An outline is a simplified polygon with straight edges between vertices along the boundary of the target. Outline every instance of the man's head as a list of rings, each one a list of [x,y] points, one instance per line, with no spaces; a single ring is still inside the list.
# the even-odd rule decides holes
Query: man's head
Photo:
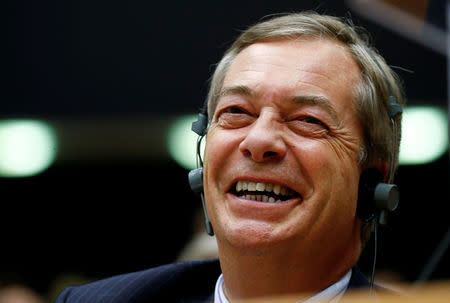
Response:
[[[205,195],[208,208],[220,247],[236,248],[245,254],[269,254],[276,251],[292,257],[315,255],[311,260],[334,262],[345,255],[350,267],[359,254],[361,222],[355,217],[359,177],[362,171],[371,167],[378,168],[386,177],[389,164],[396,168],[400,127],[400,121],[396,121],[395,134],[392,128],[393,124],[387,114],[388,102],[387,81],[401,104],[403,98],[394,73],[387,66],[382,58],[348,25],[336,18],[310,13],[301,13],[277,18],[257,24],[243,33],[230,48],[218,65],[212,79],[208,100],[209,128],[205,152]],[[384,72],[380,70],[373,58],[377,60]]]
[[[217,66],[213,75],[207,100],[208,106],[208,114],[210,122],[220,97],[224,78],[235,57],[244,49],[255,42],[270,39],[328,39],[342,42],[361,69],[360,80],[353,88],[354,92],[354,105],[364,131],[364,144],[361,151],[360,164],[363,169],[381,162],[390,162],[394,173],[398,165],[398,158],[401,129],[401,117],[399,116],[395,119],[396,129],[392,130],[392,124],[386,114],[388,106],[389,85],[399,104],[405,104],[403,91],[397,76],[375,49],[370,46],[367,34],[361,29],[336,17],[320,15],[314,12],[304,12],[274,18],[257,24],[244,31],[227,51]],[[392,182],[393,174],[386,181]]]

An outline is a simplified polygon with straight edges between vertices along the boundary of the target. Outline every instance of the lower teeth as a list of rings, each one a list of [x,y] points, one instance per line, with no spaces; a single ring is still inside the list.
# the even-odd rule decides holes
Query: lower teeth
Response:
[[[279,199],[275,200],[275,198],[267,196],[268,195],[245,195],[243,196],[245,199],[252,200],[266,202],[276,203],[281,202],[283,201]]]

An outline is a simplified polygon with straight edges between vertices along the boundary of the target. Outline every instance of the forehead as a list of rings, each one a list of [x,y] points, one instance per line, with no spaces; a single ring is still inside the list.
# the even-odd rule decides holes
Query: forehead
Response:
[[[339,42],[326,39],[304,39],[286,40],[262,41],[251,45],[242,50],[235,58],[226,73],[222,87],[222,91],[229,86],[244,85],[261,92],[277,94],[283,94],[288,93],[292,94],[308,92],[326,96],[330,94],[352,99],[352,93],[354,84],[360,76],[360,72],[357,64],[347,48]]]

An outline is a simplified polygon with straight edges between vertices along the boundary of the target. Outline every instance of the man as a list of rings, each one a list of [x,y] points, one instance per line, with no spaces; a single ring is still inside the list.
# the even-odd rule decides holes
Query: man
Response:
[[[56,302],[230,302],[268,296],[293,295],[300,301],[312,295],[311,299],[338,300],[348,288],[369,286],[368,282],[355,267],[363,246],[371,229],[370,216],[361,216],[358,203],[362,174],[380,174],[379,181],[391,181],[397,165],[400,131],[400,116],[398,108],[404,99],[396,76],[383,60],[351,26],[336,18],[308,12],[274,18],[251,27],[238,38],[219,63],[213,76],[208,99],[208,126],[205,151],[203,177],[206,207],[217,241],[220,261],[179,263],[99,281],[79,287],[66,289]]]

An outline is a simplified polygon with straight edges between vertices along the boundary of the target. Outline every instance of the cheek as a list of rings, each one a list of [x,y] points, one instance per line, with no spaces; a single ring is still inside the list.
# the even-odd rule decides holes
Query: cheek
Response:
[[[359,175],[359,167],[357,159],[357,153],[344,148],[329,140],[317,141],[318,140],[310,141],[304,140],[304,141],[292,147],[297,159],[301,164],[302,174],[306,179],[312,188],[312,192],[322,192],[323,195],[332,195],[336,194],[341,195],[352,195],[353,192],[357,192],[357,187]]]
[[[232,158],[236,153],[237,147],[239,143],[239,136],[228,131],[222,130],[218,130],[215,128],[211,128],[206,138],[205,154],[204,159],[204,173],[205,187],[209,186],[218,185],[220,184],[222,174],[226,172],[226,167],[230,167],[230,163],[234,163]]]
[[[297,148],[298,157],[302,157],[302,164],[303,174],[307,179],[311,187],[308,193],[309,203],[308,208],[315,222],[322,222],[318,225],[326,229],[337,230],[335,229],[344,230],[353,223],[355,218],[357,197],[359,176],[359,168],[357,163],[351,153],[345,152],[336,152],[336,147],[332,145],[329,141],[320,142],[316,142],[309,144],[303,144]]]
[[[205,151],[204,155],[205,155],[204,161],[205,165],[211,169],[215,170],[220,163],[224,161],[224,157],[226,154],[225,148],[226,149],[230,146],[227,144],[228,140],[227,138],[219,133],[217,135],[217,131],[212,130],[211,129],[206,138]]]
[[[300,164],[300,168],[304,176],[312,180],[319,176],[325,176],[329,174],[332,169],[333,163],[334,153],[332,153],[327,143],[319,141],[311,140],[302,140],[296,142],[294,146],[291,146],[295,157]]]
[[[339,214],[341,217],[334,220],[352,220],[356,211],[356,207],[359,178],[359,165],[357,159],[357,153],[333,142],[328,141],[323,143],[322,148],[318,148],[315,154],[315,164],[310,166],[314,179],[313,181],[314,187],[327,201],[332,202],[330,205],[324,205],[325,209],[331,213]],[[312,158],[309,162],[314,162]]]

